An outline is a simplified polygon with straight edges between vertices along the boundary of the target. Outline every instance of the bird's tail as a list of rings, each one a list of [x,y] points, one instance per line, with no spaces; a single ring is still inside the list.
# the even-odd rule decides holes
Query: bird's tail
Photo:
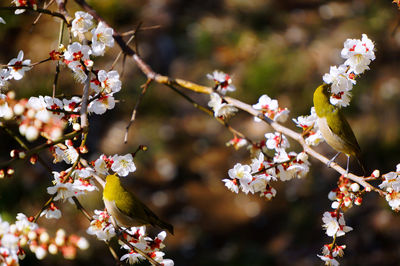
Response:
[[[358,155],[356,156],[355,156],[357,161],[363,172],[363,176],[366,176],[366,172],[362,162],[360,161],[362,161],[360,156]]]
[[[174,230],[172,225],[159,219],[159,221],[158,219],[156,225],[162,229],[165,229],[173,235],[174,234]]]

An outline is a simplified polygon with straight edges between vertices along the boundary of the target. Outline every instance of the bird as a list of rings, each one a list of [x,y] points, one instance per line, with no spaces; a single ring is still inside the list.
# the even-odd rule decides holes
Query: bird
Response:
[[[348,173],[350,156],[352,156],[356,158],[365,174],[364,168],[360,161],[361,150],[353,131],[342,112],[341,109],[331,104],[329,99],[330,97],[330,86],[327,84],[321,84],[315,91],[313,97],[313,101],[317,118],[317,124],[325,140],[332,148],[338,152],[327,164],[329,168],[330,165],[337,157],[341,153],[345,154],[347,158],[346,174]]]
[[[128,227],[147,225],[157,226],[157,227],[168,230],[173,235],[173,225],[163,221],[131,192],[127,191],[121,184],[120,179],[116,174],[106,176],[106,181],[103,192],[103,201],[108,212],[114,219],[117,226],[129,228]]]

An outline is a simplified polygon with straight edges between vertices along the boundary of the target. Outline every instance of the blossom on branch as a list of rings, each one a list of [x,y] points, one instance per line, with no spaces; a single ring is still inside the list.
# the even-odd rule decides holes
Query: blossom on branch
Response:
[[[225,102],[223,100],[218,93],[211,93],[210,96],[210,101],[208,102],[208,106],[212,108],[214,112],[214,117],[228,118],[234,115],[234,113],[238,111],[238,109],[232,105]]]
[[[369,70],[369,65],[371,61],[375,60],[374,47],[373,43],[366,34],[362,34],[362,40],[356,39],[347,39],[344,44],[344,48],[342,49],[341,54],[344,59],[347,59],[344,64],[350,67],[350,72],[354,72],[356,74],[362,74],[365,70]]]
[[[31,60],[29,59],[23,60],[24,54],[24,53],[21,49],[18,54],[17,58],[13,58],[8,64],[10,72],[11,71],[8,77],[8,78],[12,78],[16,80],[19,80],[23,78],[25,71],[27,71],[31,69]]]
[[[346,233],[352,230],[354,228],[345,225],[345,222],[343,213],[334,211],[332,212],[325,212],[323,215],[322,221],[324,222],[323,226],[326,230],[326,234],[331,237],[338,236],[336,237],[342,236]]]
[[[136,171],[136,167],[133,161],[133,157],[132,154],[127,154],[123,156],[115,155],[112,157],[113,163],[111,167],[111,169],[115,172],[120,176],[126,176],[130,173],[128,172],[134,172]]]
[[[108,94],[108,95],[101,96],[101,97],[90,102],[89,107],[88,105],[88,110],[90,113],[94,113],[99,115],[103,114],[108,110],[110,110],[114,108],[115,106],[115,100],[112,94]]]
[[[236,88],[233,84],[232,86],[232,81],[231,77],[227,74],[221,71],[216,70],[211,74],[207,74],[207,78],[214,81],[216,86],[215,89],[220,93],[224,95],[227,93],[225,92],[232,92],[236,90]]]
[[[147,236],[146,235],[146,229],[145,225],[140,227],[132,227],[129,229],[127,229],[123,236],[129,243],[131,245],[145,253],[154,260],[162,265],[167,266],[173,266],[174,264],[173,260],[169,259],[164,259],[165,252],[159,251],[166,246],[163,243],[166,237],[166,232],[164,231],[161,232],[153,239]],[[130,251],[119,259],[123,262],[125,260],[131,264],[133,264],[145,259],[145,257],[138,253],[128,245],[120,240],[119,244],[125,249]]]
[[[292,119],[295,124],[299,127],[303,129],[303,131],[307,131],[308,132],[304,135],[303,133],[303,135],[307,144],[308,145],[314,146],[324,141],[324,139],[321,132],[318,127],[317,120],[318,118],[315,112],[315,108],[313,106],[310,111],[310,115],[302,116],[297,117],[297,119]]]
[[[106,47],[112,47],[114,46],[113,29],[108,27],[102,22],[100,22],[96,28],[92,30],[92,46],[93,55],[98,56],[103,56],[105,52]]]
[[[396,167],[396,172],[390,172],[382,176],[383,178],[383,182],[378,186],[382,189],[385,189],[387,193],[385,197],[389,204],[392,209],[397,212],[400,211],[400,165],[399,163]]]
[[[253,108],[261,112],[267,117],[275,121],[280,122],[285,122],[287,119],[290,112],[287,108],[283,109],[279,107],[278,102],[276,99],[272,99],[268,96],[266,95],[262,95],[259,99],[257,104],[252,105]],[[261,119],[257,117],[253,117],[255,122],[259,122],[262,120]]]
[[[116,235],[115,229],[111,222],[111,218],[107,212],[106,211],[94,210],[95,216],[94,214],[93,219],[90,223],[90,225],[86,232],[91,235],[96,235],[96,236],[99,240],[103,240],[107,241],[109,240]]]
[[[366,34],[363,34],[361,40],[357,39],[347,39],[344,43],[344,47],[341,52],[342,58],[347,59],[344,63],[338,67],[331,65],[330,72],[323,76],[323,81],[327,84],[331,84],[331,95],[330,100],[331,104],[341,107],[347,107],[350,103],[352,86],[356,83],[355,78],[360,74],[369,69],[369,65],[375,58],[373,42],[368,38]]]
[[[12,3],[15,4],[16,7],[32,7],[35,11],[37,8],[37,1],[35,0],[12,0],[11,4]],[[25,9],[18,9],[14,11],[16,15],[21,14],[25,12]]]
[[[121,84],[120,77],[118,72],[114,70],[107,72],[101,69],[98,73],[98,80],[102,90],[106,93],[115,93],[120,91],[121,89]],[[101,91],[95,89],[98,94]]]
[[[290,145],[286,137],[286,136],[281,133],[277,132],[273,133],[267,133],[265,134],[266,142],[266,147],[271,150],[275,150],[277,151],[283,149],[289,148],[291,146]]]
[[[71,30],[72,33],[74,37],[80,36],[78,37],[83,40],[82,35],[87,32],[92,28],[93,24],[93,17],[89,14],[85,12],[81,11],[77,11],[76,13],[75,11],[75,17],[71,24],[72,25]]]

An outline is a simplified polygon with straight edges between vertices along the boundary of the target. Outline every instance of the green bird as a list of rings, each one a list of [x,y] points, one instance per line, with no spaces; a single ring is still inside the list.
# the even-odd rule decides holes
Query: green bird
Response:
[[[330,97],[330,86],[327,84],[322,84],[314,92],[313,100],[316,113],[318,117],[317,124],[326,142],[334,149],[339,152],[328,162],[328,168],[341,152],[347,156],[347,162],[346,173],[348,173],[350,156],[355,157],[363,170],[365,172],[360,160],[360,156],[361,150],[353,131],[346,119],[339,108],[331,104],[329,99]]]
[[[159,227],[159,228],[168,230],[173,235],[173,226],[170,224],[161,220],[161,219],[133,194],[124,189],[121,184],[118,176],[115,174],[106,176],[106,181],[103,193],[103,199],[106,209],[113,218],[118,226],[129,227],[135,226],[150,225]]]

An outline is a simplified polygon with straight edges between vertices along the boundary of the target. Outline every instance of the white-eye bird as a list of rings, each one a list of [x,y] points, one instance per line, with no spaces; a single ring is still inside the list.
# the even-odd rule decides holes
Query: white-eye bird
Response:
[[[115,220],[118,226],[129,227],[147,225],[157,226],[159,228],[168,230],[173,235],[173,225],[163,221],[133,194],[124,189],[121,184],[119,177],[115,174],[106,176],[106,181],[103,193],[103,200],[107,210]]]
[[[330,86],[327,84],[322,84],[314,92],[313,100],[316,113],[318,117],[317,124],[326,142],[334,149],[339,152],[328,162],[328,166],[333,162],[340,153],[344,153],[347,157],[347,162],[346,173],[348,173],[349,167],[349,160],[350,156],[354,156],[356,158],[363,170],[365,172],[360,160],[360,156],[361,150],[352,129],[339,108],[331,104],[329,99],[330,97]]]

